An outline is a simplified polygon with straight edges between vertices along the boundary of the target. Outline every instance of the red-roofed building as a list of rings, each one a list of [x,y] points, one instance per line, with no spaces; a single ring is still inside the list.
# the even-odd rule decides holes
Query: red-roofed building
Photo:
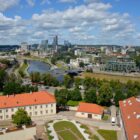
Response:
[[[96,119],[101,120],[102,119],[103,111],[104,113],[104,108],[96,104],[88,103],[81,102],[79,105],[78,109],[76,113],[76,115],[77,117],[88,118]]]
[[[45,91],[39,91],[41,92],[36,92],[21,94],[2,96],[0,96],[0,120],[6,120],[11,119],[12,115],[19,109],[17,108],[22,108],[26,110],[30,116],[41,116],[45,115],[56,114],[56,101],[54,96],[49,93]]]
[[[120,108],[121,119],[120,123],[122,128],[123,128],[123,131],[127,140],[140,140],[140,99],[133,97],[127,99],[123,101],[121,101],[119,102]]]

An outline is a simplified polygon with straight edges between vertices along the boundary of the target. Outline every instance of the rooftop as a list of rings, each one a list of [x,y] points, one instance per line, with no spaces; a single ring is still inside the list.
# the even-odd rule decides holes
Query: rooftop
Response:
[[[104,108],[96,104],[88,103],[81,102],[79,105],[77,112],[84,112],[96,114],[103,114],[103,112]]]
[[[23,106],[28,106],[40,104],[44,104],[55,103],[56,101],[54,96],[49,93],[45,91],[40,91],[38,92],[27,93],[21,94],[11,95],[7,96],[9,95],[5,96],[0,96],[0,106],[1,110],[3,108],[9,108]]]
[[[124,125],[126,133],[128,140],[140,140],[140,99],[133,97],[127,99],[123,101],[121,101],[119,102],[122,118]]]

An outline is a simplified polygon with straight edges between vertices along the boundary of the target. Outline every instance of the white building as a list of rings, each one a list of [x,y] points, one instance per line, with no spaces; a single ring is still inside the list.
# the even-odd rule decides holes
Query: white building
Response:
[[[29,47],[27,42],[22,42],[21,45],[21,52],[28,52],[28,47]]]
[[[96,104],[89,103],[85,103],[81,102],[79,105],[77,112],[76,112],[75,116],[83,118],[89,118],[94,119],[101,120],[103,115],[104,109],[104,108]]]
[[[79,58],[75,59],[70,59],[70,65],[73,67],[79,67],[79,63],[82,62],[85,64],[89,64],[90,63],[90,59],[88,58]]]
[[[56,101],[54,96],[45,91],[39,91],[41,92],[36,92],[30,93],[20,94],[5,96],[0,96],[0,120],[8,120],[12,118],[12,115],[14,115],[16,111],[20,108],[22,108],[26,110],[28,114],[32,117],[37,116],[44,116],[54,114],[56,114]]]

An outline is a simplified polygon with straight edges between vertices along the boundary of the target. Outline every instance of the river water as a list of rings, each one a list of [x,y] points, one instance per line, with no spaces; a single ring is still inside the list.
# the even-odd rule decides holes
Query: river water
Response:
[[[34,72],[40,72],[41,74],[45,73],[49,73],[53,75],[55,78],[56,76],[56,79],[60,82],[62,82],[64,79],[64,75],[67,73],[65,71],[61,69],[57,69],[51,70],[51,66],[49,64],[39,61],[34,60],[30,60],[28,61],[29,65],[28,71],[29,73]]]

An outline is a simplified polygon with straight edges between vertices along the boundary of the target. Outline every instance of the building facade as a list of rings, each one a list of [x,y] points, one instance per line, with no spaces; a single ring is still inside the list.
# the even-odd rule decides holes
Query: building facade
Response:
[[[95,119],[100,120],[102,119],[104,109],[102,109],[104,108],[96,104],[86,103],[82,103],[82,101],[79,105],[78,109],[75,115],[76,117],[87,118]]]
[[[55,97],[47,92],[43,91],[39,92],[37,92],[21,94],[6,96],[0,96],[0,120],[7,120],[12,119],[12,117],[19,108],[23,108],[31,117],[40,116],[44,116],[49,115],[56,114],[56,102]]]

